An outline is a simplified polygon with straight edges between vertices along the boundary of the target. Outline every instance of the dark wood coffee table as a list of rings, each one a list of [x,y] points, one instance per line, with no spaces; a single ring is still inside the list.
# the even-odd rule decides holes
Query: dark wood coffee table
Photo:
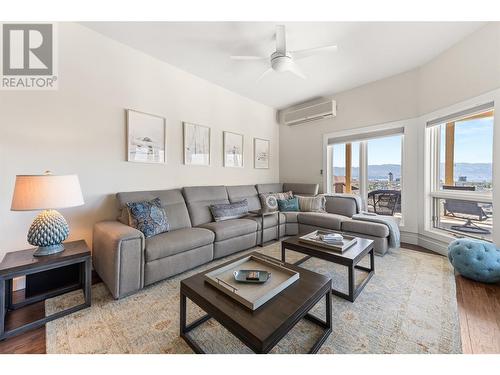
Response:
[[[285,265],[300,273],[300,278],[291,285],[255,311],[250,310],[220,291],[204,280],[204,274],[235,261],[233,260],[222,265],[198,274],[181,281],[180,294],[180,335],[196,353],[205,353],[189,334],[191,330],[210,319],[212,317],[256,353],[268,353],[303,317],[323,328],[323,333],[308,353],[316,353],[332,331],[331,278],[290,264]],[[187,297],[208,314],[187,325]],[[308,313],[322,298],[326,298],[326,322]],[[252,255],[266,257],[259,253],[253,251]],[[271,257],[266,258],[274,261],[280,261]]]
[[[373,240],[366,239],[357,237],[357,243],[342,253],[338,251],[330,250],[326,248],[302,242],[299,239],[303,234],[282,241],[282,261],[286,262],[286,249],[308,255],[293,264],[298,265],[313,257],[318,258],[348,267],[348,292],[347,294],[336,289],[332,286],[332,293],[338,296],[347,299],[353,303],[375,272]],[[356,286],[355,281],[355,270],[366,272],[367,276],[360,284]],[[365,267],[358,264],[368,253],[370,257],[370,267]]]

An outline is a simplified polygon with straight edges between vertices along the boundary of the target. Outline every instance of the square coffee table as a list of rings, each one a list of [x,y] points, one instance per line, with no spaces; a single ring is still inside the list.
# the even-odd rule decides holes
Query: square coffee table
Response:
[[[375,271],[374,252],[373,240],[357,237],[357,242],[345,251],[343,252],[332,250],[319,246],[302,242],[298,239],[305,234],[303,234],[282,240],[282,261],[286,262],[286,249],[308,255],[293,264],[298,265],[313,257],[318,258],[338,264],[346,266],[348,270],[348,293],[341,292],[332,286],[332,293],[349,301],[354,302],[373,275]],[[358,285],[355,284],[355,270],[366,272],[367,274],[366,278]],[[358,264],[366,255],[370,255],[370,267],[365,267]]]
[[[207,271],[195,275],[181,281],[180,292],[180,335],[196,353],[205,353],[188,332],[211,318],[215,319],[255,353],[268,353],[303,317],[319,326],[324,330],[321,336],[314,344],[308,353],[316,353],[332,331],[331,278],[290,264],[284,264],[289,268],[300,273],[300,278],[292,284],[256,310],[252,311],[206,282],[204,278],[205,274],[236,261],[231,261]],[[208,314],[187,325],[187,297]],[[326,298],[326,322],[308,313],[322,298]],[[253,251],[250,255],[261,257],[276,262],[280,260]],[[245,258],[247,255],[237,259]]]

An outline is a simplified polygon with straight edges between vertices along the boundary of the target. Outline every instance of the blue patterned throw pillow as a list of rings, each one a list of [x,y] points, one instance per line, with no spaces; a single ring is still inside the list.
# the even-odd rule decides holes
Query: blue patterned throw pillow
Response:
[[[298,197],[288,199],[284,200],[278,200],[278,203],[279,211],[284,212],[295,212],[299,211],[299,206]]]
[[[158,197],[150,201],[134,202],[126,204],[128,208],[130,217],[129,223],[133,227],[141,231],[146,238],[165,232],[169,231],[169,226],[165,210],[161,207],[161,201]]]
[[[217,221],[221,221],[240,218],[248,214],[248,203],[246,199],[233,203],[225,204],[214,204],[210,206],[210,210],[216,222]]]

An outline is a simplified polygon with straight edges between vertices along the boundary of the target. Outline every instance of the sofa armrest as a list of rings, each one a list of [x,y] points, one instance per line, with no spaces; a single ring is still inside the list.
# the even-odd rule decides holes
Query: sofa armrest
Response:
[[[137,291],[143,287],[144,283],[144,259],[145,239],[143,233],[136,229],[117,221],[105,221],[94,224],[93,232],[93,251],[92,255],[94,268],[109,289],[115,299],[121,298]]]
[[[349,217],[351,217],[358,212],[356,202],[354,198],[350,198],[348,194],[344,194],[341,196],[336,196],[326,195],[326,211],[329,213],[337,214]]]

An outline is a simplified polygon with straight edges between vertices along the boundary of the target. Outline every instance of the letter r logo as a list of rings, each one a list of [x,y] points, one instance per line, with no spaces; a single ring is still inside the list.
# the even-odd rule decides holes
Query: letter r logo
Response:
[[[3,74],[7,76],[12,75],[52,75],[53,71],[53,33],[52,24],[3,24]]]

